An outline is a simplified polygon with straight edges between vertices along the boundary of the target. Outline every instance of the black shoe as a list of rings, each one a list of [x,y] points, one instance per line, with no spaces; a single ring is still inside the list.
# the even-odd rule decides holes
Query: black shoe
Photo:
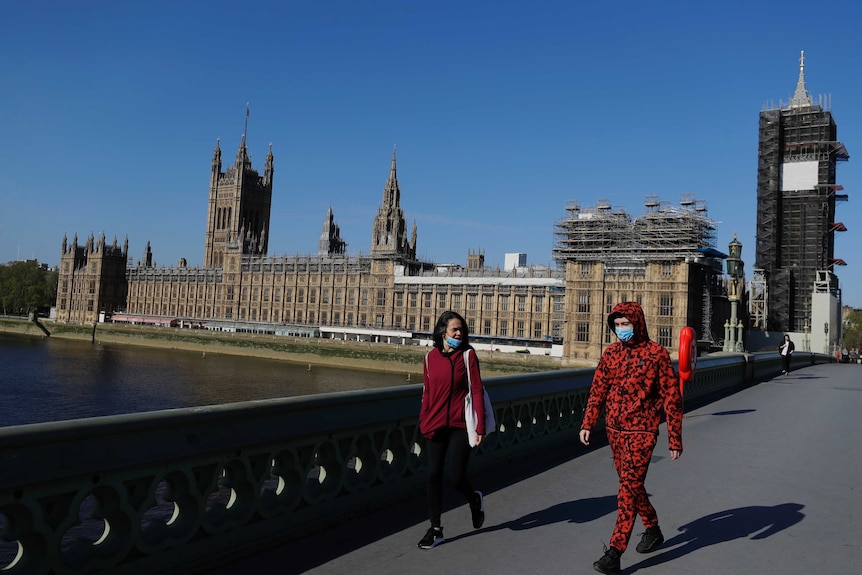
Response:
[[[659,547],[664,541],[663,535],[659,527],[655,526],[646,529],[640,542],[636,547],[636,551],[640,553],[648,553],[653,551]]]
[[[483,498],[483,495],[481,491],[474,491],[474,498],[469,502],[472,518],[473,527],[477,529],[481,528],[484,522],[485,518]]]
[[[605,548],[605,554],[597,561],[593,565],[594,570],[607,575],[620,575],[620,560],[621,552],[617,549],[613,547]]]
[[[422,549],[431,549],[445,541],[441,527],[430,527],[418,544],[418,547]]]

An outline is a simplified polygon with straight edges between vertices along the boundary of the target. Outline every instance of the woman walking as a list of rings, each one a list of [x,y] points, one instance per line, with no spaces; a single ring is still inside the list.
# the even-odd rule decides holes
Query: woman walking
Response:
[[[422,549],[430,549],[444,541],[441,521],[444,468],[448,459],[449,481],[465,498],[469,504],[474,528],[479,529],[484,521],[483,494],[473,488],[467,476],[467,467],[471,450],[467,434],[464,409],[469,385],[472,389],[473,403],[477,418],[478,445],[485,434],[485,416],[483,400],[483,387],[477,358],[470,344],[467,326],[462,316],[452,311],[445,311],[438,320],[433,333],[433,349],[426,355],[423,378],[423,393],[419,418],[420,432],[425,439],[428,460],[427,497],[431,526],[417,545]]]

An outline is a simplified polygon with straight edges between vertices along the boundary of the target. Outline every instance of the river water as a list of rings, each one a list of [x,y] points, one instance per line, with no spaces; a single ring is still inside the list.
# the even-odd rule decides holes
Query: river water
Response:
[[[293,363],[285,361],[110,344],[98,344],[82,341],[0,334],[0,427],[6,426],[99,416],[314,394],[327,392],[386,387],[410,383],[405,373],[377,372]]]

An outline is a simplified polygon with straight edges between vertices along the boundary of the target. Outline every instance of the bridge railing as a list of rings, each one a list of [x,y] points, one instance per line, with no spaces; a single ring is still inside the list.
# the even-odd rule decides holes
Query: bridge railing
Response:
[[[421,384],[389,388],[171,410],[0,428],[0,567],[12,575],[107,573],[115,574],[188,573],[322,527],[421,492],[425,478],[426,459],[418,425]],[[574,451],[593,370],[579,369],[487,379],[486,383],[494,404],[499,429],[487,437],[472,459],[473,467],[488,467],[557,443]],[[684,396],[688,408],[781,372],[778,354],[738,355],[704,358]],[[833,360],[826,356],[794,354],[795,365]]]

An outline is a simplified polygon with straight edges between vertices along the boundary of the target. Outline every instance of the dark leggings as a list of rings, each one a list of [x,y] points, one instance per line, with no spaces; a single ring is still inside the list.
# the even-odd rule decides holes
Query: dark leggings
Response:
[[[442,491],[444,476],[444,466],[448,458],[448,482],[469,501],[473,495],[474,491],[467,476],[467,466],[471,450],[465,429],[451,428],[444,428],[435,432],[434,437],[425,441],[428,454],[428,467],[427,496],[430,520],[433,527],[441,527],[442,497]]]
[[[782,362],[783,370],[789,373],[790,369],[791,354],[785,354],[787,355],[782,355]]]

